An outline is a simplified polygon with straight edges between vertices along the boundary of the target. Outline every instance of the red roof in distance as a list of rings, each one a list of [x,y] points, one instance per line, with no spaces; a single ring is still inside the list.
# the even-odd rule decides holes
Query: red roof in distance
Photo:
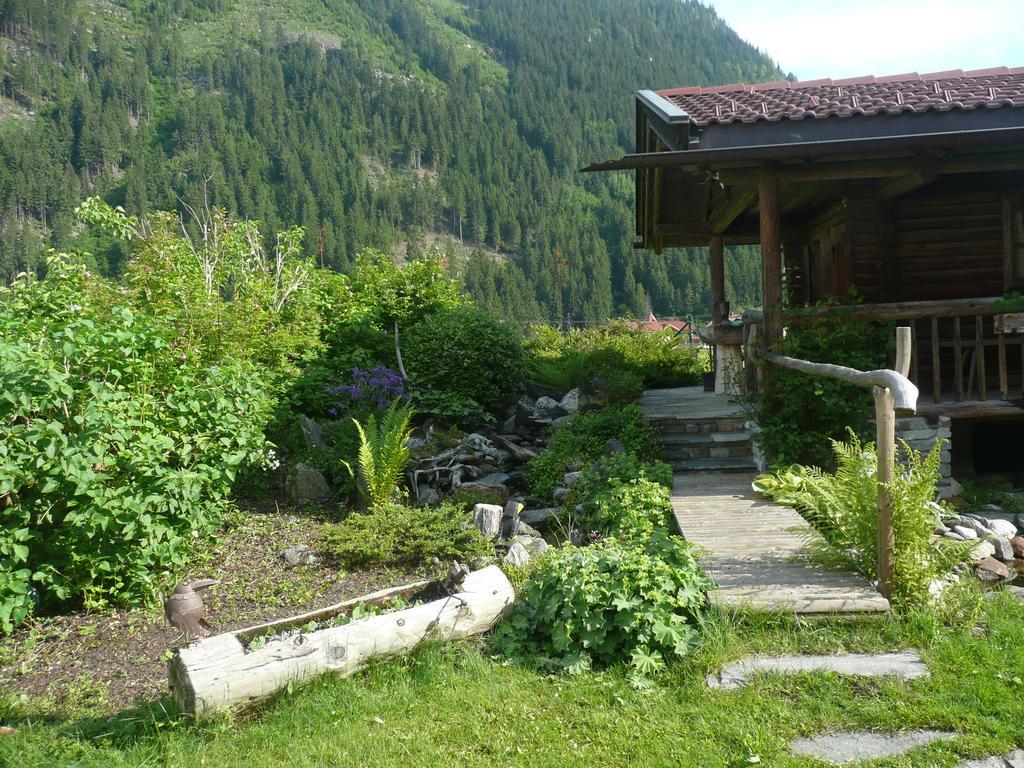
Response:
[[[965,72],[960,70],[924,74],[910,73],[881,77],[868,76],[838,80],[826,79],[801,82],[781,81],[749,85],[737,84],[707,87],[696,86],[661,90],[656,92],[687,113],[692,123],[699,127],[717,124],[743,123],[868,115],[1024,107],[1024,67],[999,67]]]

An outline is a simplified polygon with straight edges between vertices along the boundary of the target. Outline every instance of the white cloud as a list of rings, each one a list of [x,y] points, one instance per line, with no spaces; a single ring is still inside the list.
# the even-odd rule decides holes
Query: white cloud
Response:
[[[1024,65],[1024,1],[1015,0],[852,0],[842,3],[830,0],[705,0],[744,38],[778,61],[784,71],[791,71],[801,79],[895,74],[909,71],[928,72],[942,70]]]

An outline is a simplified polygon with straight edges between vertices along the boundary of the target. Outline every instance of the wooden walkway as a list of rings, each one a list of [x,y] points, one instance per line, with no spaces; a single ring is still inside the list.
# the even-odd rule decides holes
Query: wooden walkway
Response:
[[[754,474],[744,472],[689,472],[676,475],[673,502],[674,513],[683,537],[705,550],[700,563],[719,588],[710,594],[713,604],[762,611],[787,611],[804,614],[846,614],[881,613],[889,610],[888,602],[865,579],[852,573],[820,567],[801,559],[810,527],[795,510],[761,499],[750,489]]]

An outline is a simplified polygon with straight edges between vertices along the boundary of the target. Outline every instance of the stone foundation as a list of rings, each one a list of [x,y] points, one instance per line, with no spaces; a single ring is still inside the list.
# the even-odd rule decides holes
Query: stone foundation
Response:
[[[896,419],[896,436],[898,448],[902,440],[912,449],[922,454],[927,454],[939,440],[945,441],[940,450],[940,467],[939,496],[943,497],[953,495],[960,489],[952,477],[951,456],[951,419],[946,416],[911,416]]]

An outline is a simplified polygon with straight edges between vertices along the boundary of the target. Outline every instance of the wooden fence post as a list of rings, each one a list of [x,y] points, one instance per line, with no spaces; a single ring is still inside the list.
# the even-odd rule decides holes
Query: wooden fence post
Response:
[[[892,391],[884,387],[874,387],[876,421],[877,477],[878,482],[877,501],[878,524],[877,547],[879,590],[888,600],[891,596],[893,573],[893,560],[895,543],[893,530],[891,484],[893,480],[895,459],[895,411]],[[895,370],[904,377],[908,375],[911,361],[912,335],[910,327],[897,327],[896,332],[896,347]]]

